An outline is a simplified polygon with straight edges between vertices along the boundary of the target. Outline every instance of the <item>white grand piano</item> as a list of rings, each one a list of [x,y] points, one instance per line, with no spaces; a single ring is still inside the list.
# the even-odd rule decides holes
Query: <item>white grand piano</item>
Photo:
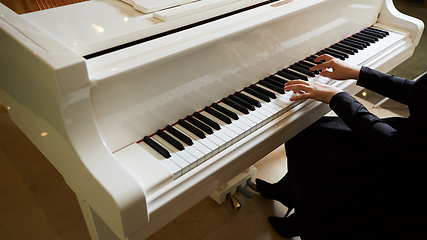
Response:
[[[316,54],[328,53],[354,64],[363,65],[387,72],[411,56],[420,39],[424,26],[420,20],[398,13],[391,0],[292,0],[274,1],[252,0],[202,0],[198,1],[172,0],[95,0],[19,15],[0,4],[0,99],[13,120],[59,171],[78,198],[92,239],[143,239],[149,236],[329,111],[328,106],[314,101],[289,102],[289,93],[280,93],[281,83],[298,78],[333,84],[353,94],[360,90],[353,81],[336,82],[318,76],[307,70]]]

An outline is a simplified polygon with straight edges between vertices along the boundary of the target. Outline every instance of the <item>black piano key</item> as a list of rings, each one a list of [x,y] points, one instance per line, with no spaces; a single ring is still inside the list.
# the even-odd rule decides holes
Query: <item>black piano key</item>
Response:
[[[302,60],[297,63],[296,64],[304,65],[308,67],[308,69],[312,67],[317,65],[318,64],[313,64]]]
[[[279,93],[283,94],[285,93],[284,88],[279,87],[268,82],[264,80],[262,80],[258,82],[260,84],[266,87],[267,88],[268,88]]]
[[[208,126],[191,116],[189,114],[186,118],[186,120],[194,125],[198,128],[209,134],[213,134],[213,130]]]
[[[239,119],[238,115],[234,112],[215,103],[214,104],[213,102],[212,107],[215,109],[229,117],[234,119],[237,120]]]
[[[167,127],[166,125],[166,130],[173,135],[179,139],[183,142],[190,146],[193,145],[191,138],[190,138],[174,128],[172,126],[168,125]]]
[[[348,58],[349,58],[348,54],[344,53],[334,49],[330,48],[325,48],[327,49],[323,49],[325,50],[336,53],[337,54],[341,54],[343,57]]]
[[[368,30],[365,29],[360,32],[369,36],[374,36],[378,38],[382,38],[381,39],[385,37],[387,35],[383,34],[380,33],[376,32],[375,32]]]
[[[280,82],[284,84],[285,84],[289,81],[287,80],[275,75],[270,75],[268,78],[275,80],[275,81]]]
[[[223,114],[209,107],[205,107],[205,109],[204,110],[210,114],[214,116],[224,122],[228,124],[231,124],[232,122],[230,118]]]
[[[385,34],[388,35],[390,34],[387,32],[388,31],[378,29],[376,28],[368,27],[367,29],[374,31],[380,32]]]
[[[367,41],[362,40],[357,38],[351,37],[344,39],[350,41],[355,42],[361,44],[363,44],[365,48],[368,46],[370,46],[370,43]]]
[[[198,112],[196,112],[192,115],[204,123],[217,130],[220,130],[221,129],[220,125],[216,122],[203,115]]]
[[[170,158],[171,156],[169,152],[164,148],[147,136],[145,136],[143,140],[144,140],[145,144],[146,143],[156,151],[164,157],[166,158]]]
[[[231,107],[245,114],[249,114],[249,112],[246,108],[239,104],[229,99],[225,98],[223,98],[222,101],[225,105],[226,104]]]
[[[345,40],[340,41],[341,44],[344,44],[348,46],[356,48],[360,50],[362,50],[366,47],[364,45],[356,43],[357,42],[352,42],[347,40],[347,41]]]
[[[364,37],[368,39],[371,39],[372,44],[373,42],[372,41],[376,41],[374,42],[378,41],[378,38],[373,36],[365,35],[367,34],[362,33],[358,32],[360,33],[357,33],[354,35]]]
[[[276,99],[277,97],[274,93],[268,90],[257,86],[253,84],[252,84],[248,87],[267,96],[270,98]]]
[[[311,71],[310,68],[315,66],[317,65],[313,64],[303,61],[301,61],[299,62],[294,64],[294,65],[312,72],[316,75],[320,73],[322,71],[320,70]]]
[[[331,51],[328,49],[323,49],[325,50],[321,50],[320,53],[325,54],[331,55],[332,56],[336,58],[338,58],[342,60],[345,60],[345,56],[342,54]]]
[[[387,37],[387,33],[386,35],[385,33],[372,30],[372,29],[367,28],[361,31],[363,32],[373,34],[375,34],[382,37],[382,38]]]
[[[284,86],[285,84],[281,82],[279,82],[268,77],[264,78],[263,80],[272,84],[276,86],[284,88]]]
[[[253,89],[247,87],[246,86],[243,90],[248,93],[251,94],[251,95],[263,100],[267,102],[270,102],[271,101],[269,97],[268,96],[261,93]]]
[[[375,43],[375,40],[368,38],[358,35],[354,35],[350,37],[353,39],[357,39],[365,42],[371,43]]]
[[[340,43],[337,43],[332,46],[335,46],[342,48],[347,49],[348,49],[348,50],[353,52],[354,53],[358,53],[358,49],[355,47],[351,47],[351,46]]]
[[[178,141],[166,133],[161,130],[158,130],[157,133],[158,137],[159,136],[166,141],[176,148],[181,151],[185,149],[184,148],[182,144]]]
[[[295,64],[293,65],[291,65],[290,68],[301,73],[311,77],[315,77],[315,74],[311,71],[304,68],[300,67]]]
[[[318,57],[322,55],[323,54],[316,54],[318,55],[314,54],[309,57],[314,59],[312,60],[314,60]],[[316,63],[318,64],[323,63],[327,61],[324,60],[320,60],[320,61]]]
[[[303,60],[305,60],[315,64],[315,65],[319,65],[318,64],[326,62],[325,60],[320,60],[322,61],[315,62],[315,58],[316,60],[318,56],[312,55],[310,56]],[[320,55],[322,55],[321,53]]]
[[[206,137],[204,133],[203,132],[192,125],[181,119],[177,123],[186,129],[200,138],[203,139]]]
[[[276,74],[280,76],[290,80],[294,80],[299,79],[299,78],[293,75],[291,75],[287,73],[282,71],[278,71]],[[313,60],[312,60],[313,62],[315,61]]]
[[[257,100],[239,92],[235,92],[235,96],[239,97],[239,98],[243,99],[248,102],[255,106],[260,107],[262,106],[260,102]]]
[[[335,44],[329,47],[332,49],[337,50],[344,53],[352,55],[356,54],[355,53],[354,51],[349,49],[345,47],[338,46]]]
[[[297,79],[306,80],[307,82],[308,78],[306,76],[293,71],[288,69],[283,69],[280,71],[297,77]]]
[[[243,106],[244,107],[253,111],[255,111],[255,109],[254,105],[253,105],[238,97],[233,95],[229,95],[228,98],[233,101]]]

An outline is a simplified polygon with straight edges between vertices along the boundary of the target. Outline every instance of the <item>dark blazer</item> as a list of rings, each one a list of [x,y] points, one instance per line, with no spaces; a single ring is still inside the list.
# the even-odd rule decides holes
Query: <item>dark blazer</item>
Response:
[[[406,119],[401,118],[396,124],[390,124],[390,121],[384,121],[368,111],[365,107],[349,94],[344,92],[338,93],[331,99],[330,106],[360,140],[364,142],[374,156],[369,159],[374,164],[383,166],[378,182],[372,183],[381,194],[380,200],[375,203],[377,211],[375,218],[383,222],[387,230],[391,232],[391,236],[404,235],[410,235],[425,238],[427,233],[426,216],[427,202],[427,139],[427,75],[422,77],[417,82],[382,73],[366,67],[362,67],[357,84],[368,89],[383,95],[404,104],[408,105],[410,116]],[[367,164],[366,168],[371,167]]]
[[[357,84],[368,89],[409,106],[410,116],[404,124],[399,129],[395,129],[374,115],[369,112],[356,100],[347,93],[342,92],[336,95],[331,99],[330,106],[354,133],[373,147],[374,152],[384,160],[395,159],[399,157],[403,157],[409,161],[419,162],[421,158],[427,159],[424,149],[419,147],[423,146],[427,149],[427,142],[425,141],[427,126],[427,76],[421,77],[417,82],[397,77],[379,72],[370,68],[362,67]],[[414,159],[409,159],[408,156],[418,156]]]

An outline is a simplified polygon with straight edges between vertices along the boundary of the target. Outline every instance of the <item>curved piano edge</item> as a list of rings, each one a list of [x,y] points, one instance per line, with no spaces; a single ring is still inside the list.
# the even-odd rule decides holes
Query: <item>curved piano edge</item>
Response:
[[[93,115],[90,97],[90,88],[87,88],[66,96],[62,100],[63,114],[69,139],[74,156],[72,160],[67,161],[66,171],[63,174],[66,181],[77,195],[88,204],[114,233],[121,238],[125,238],[146,224],[149,220],[147,212],[145,193],[139,183],[132,175],[113,155],[106,146],[99,134]],[[77,176],[76,177],[76,173],[81,173]]]
[[[402,13],[397,10],[393,3],[393,0],[384,0],[382,6],[381,13],[378,19],[378,23],[382,23],[391,26],[395,27],[399,29],[403,29],[408,30],[415,46],[417,46],[422,35],[424,28],[424,23],[420,20]]]
[[[15,123],[63,176],[66,181],[80,199],[85,200],[92,208],[114,232],[118,236],[124,238],[136,231],[149,221],[147,213],[145,194],[138,182],[112,154],[106,146],[100,136],[93,116],[91,102],[89,96],[89,83],[84,59],[78,56],[45,34],[36,27],[0,3],[0,72],[9,78],[0,80],[0,98],[2,102],[8,109],[9,115]]]
[[[86,134],[92,133],[89,125],[84,129],[77,129],[69,128],[68,132],[73,132],[68,139],[45,119],[35,115],[33,111],[22,104],[16,99],[0,88],[0,95],[2,102],[5,106],[10,106],[9,115],[14,122],[46,157],[62,175],[67,183],[81,201],[86,202],[115,234],[123,239],[143,226],[149,221],[146,206],[145,193],[138,183],[124,167],[117,161],[103,144],[99,137],[86,138]],[[84,110],[83,106],[76,104],[75,106],[80,111]],[[74,140],[82,141],[82,144],[70,144]],[[88,225],[94,219],[85,219]],[[99,141],[96,143],[89,143],[92,141]],[[76,123],[77,119],[72,119]],[[54,108],[49,110],[53,112]],[[83,213],[86,210],[82,208]]]

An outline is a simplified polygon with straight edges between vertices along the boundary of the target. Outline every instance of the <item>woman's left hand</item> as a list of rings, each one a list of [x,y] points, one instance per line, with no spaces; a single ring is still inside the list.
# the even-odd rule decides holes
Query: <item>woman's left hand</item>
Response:
[[[336,87],[317,82],[309,82],[301,80],[293,80],[285,84],[284,90],[288,90],[292,91],[297,94],[289,100],[293,101],[305,99],[314,99],[320,101],[324,103],[329,104],[332,97],[336,94],[342,91],[342,90]]]

